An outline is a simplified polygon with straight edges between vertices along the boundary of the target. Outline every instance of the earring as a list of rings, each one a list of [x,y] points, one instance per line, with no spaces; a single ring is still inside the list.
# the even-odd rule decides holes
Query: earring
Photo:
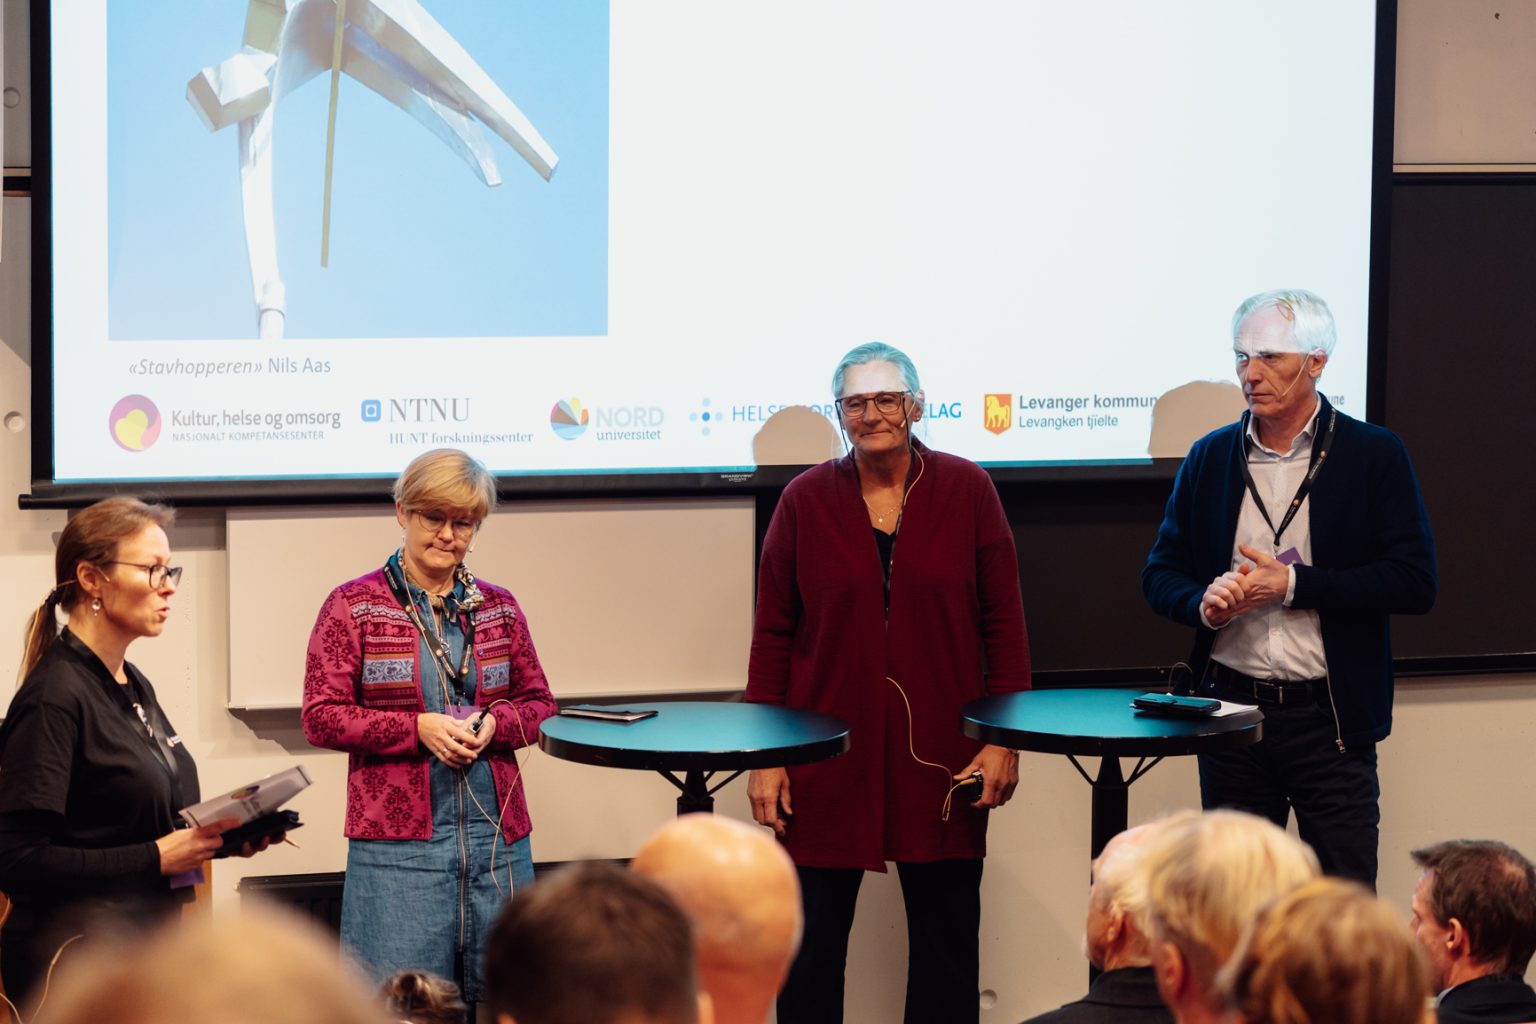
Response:
[[[98,614],[102,606],[101,598],[97,597],[91,601],[91,610],[93,615]]]

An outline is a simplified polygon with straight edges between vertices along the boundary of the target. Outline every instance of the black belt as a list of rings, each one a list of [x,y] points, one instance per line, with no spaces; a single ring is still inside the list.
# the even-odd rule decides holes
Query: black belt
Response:
[[[1326,691],[1326,678],[1306,680],[1269,680],[1252,677],[1213,660],[1209,663],[1208,678],[1219,689],[1238,695],[1244,699],[1280,705],[1316,702],[1319,695]]]

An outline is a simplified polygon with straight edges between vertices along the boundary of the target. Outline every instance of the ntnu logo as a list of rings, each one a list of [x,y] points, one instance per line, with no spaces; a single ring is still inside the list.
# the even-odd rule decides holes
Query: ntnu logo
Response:
[[[388,422],[426,423],[467,422],[470,414],[470,399],[466,397],[448,398],[392,398],[388,400]]]

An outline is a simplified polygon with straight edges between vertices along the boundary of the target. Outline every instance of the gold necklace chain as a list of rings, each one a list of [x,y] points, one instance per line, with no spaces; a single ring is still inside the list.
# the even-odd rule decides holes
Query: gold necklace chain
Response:
[[[898,523],[904,510],[911,493],[921,478],[925,469],[925,463],[920,454],[914,451],[913,453],[918,461],[918,473],[907,486],[904,491],[899,505],[888,508],[888,512],[896,512]],[[861,488],[861,499],[869,510],[875,517],[878,524],[883,525],[885,518],[867,499],[863,497]]]
[[[884,524],[885,516],[880,511],[865,498],[864,501],[871,514],[875,516],[877,523]],[[904,508],[905,500],[905,495],[901,503],[887,509],[887,513],[898,513]]]

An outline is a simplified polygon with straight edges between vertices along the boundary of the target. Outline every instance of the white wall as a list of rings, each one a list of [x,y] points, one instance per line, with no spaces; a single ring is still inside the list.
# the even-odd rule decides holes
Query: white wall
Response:
[[[171,716],[198,759],[205,792],[213,792],[302,760],[317,783],[295,802],[308,825],[293,836],[300,848],[281,847],[251,861],[220,862],[216,874],[216,906],[230,906],[243,875],[340,870],[345,856],[341,827],[344,757],[306,746],[293,711],[234,715],[225,708],[228,679],[227,557],[223,511],[185,511],[171,539],[187,574],[165,637],[136,645],[131,656],[155,682]],[[1536,736],[1536,675],[1404,682],[1400,685],[1396,734],[1382,747],[1383,811],[1381,894],[1405,912],[1415,875],[1406,851],[1422,843],[1453,836],[1495,837],[1536,853],[1536,802],[1529,785],[1529,737]],[[1014,1021],[1076,997],[1086,981],[1078,949],[1087,879],[1089,789],[1064,758],[1025,754],[1021,789],[1013,804],[994,818],[984,890],[983,987],[997,996],[984,1022]],[[0,270],[0,597],[0,674],[19,660],[21,622],[51,584],[53,537],[66,518],[62,512],[18,511],[9,496],[28,490],[30,430],[27,289],[28,201],[7,198]],[[535,824],[534,854],[540,860],[629,855],[648,831],[672,813],[673,789],[654,775],[570,765],[533,753],[526,776]],[[1399,82],[1459,69],[1446,88],[1479,89],[1466,70],[1493,56],[1505,70],[1531,83],[1528,60],[1508,50],[1505,40],[1525,23],[1487,29],[1482,19],[1532,17],[1531,5],[1435,0],[1400,0],[1403,37]],[[901,904],[893,875],[867,880],[849,966],[850,1021],[898,1020],[904,964]],[[1488,101],[1510,106],[1509,118],[1470,117],[1462,128],[1437,111],[1432,131],[1402,135],[1431,143],[1397,158],[1469,163],[1504,161],[1529,139],[1504,139],[1505,123],[1536,124],[1536,99],[1527,87]],[[1157,767],[1130,791],[1133,823],[1198,800],[1193,763],[1177,758]],[[745,819],[744,780],[720,794],[720,811]],[[25,0],[4,0],[8,32],[16,32]],[[1398,120],[1417,127],[1422,108],[1404,105]],[[6,84],[26,81],[12,61]],[[1445,144],[1471,135],[1470,149]]]
[[[1536,74],[1531,73],[1536,47],[1536,6],[1525,0],[1399,0],[1396,105],[1395,165],[1402,171],[1468,170],[1525,171],[1536,169]]]

